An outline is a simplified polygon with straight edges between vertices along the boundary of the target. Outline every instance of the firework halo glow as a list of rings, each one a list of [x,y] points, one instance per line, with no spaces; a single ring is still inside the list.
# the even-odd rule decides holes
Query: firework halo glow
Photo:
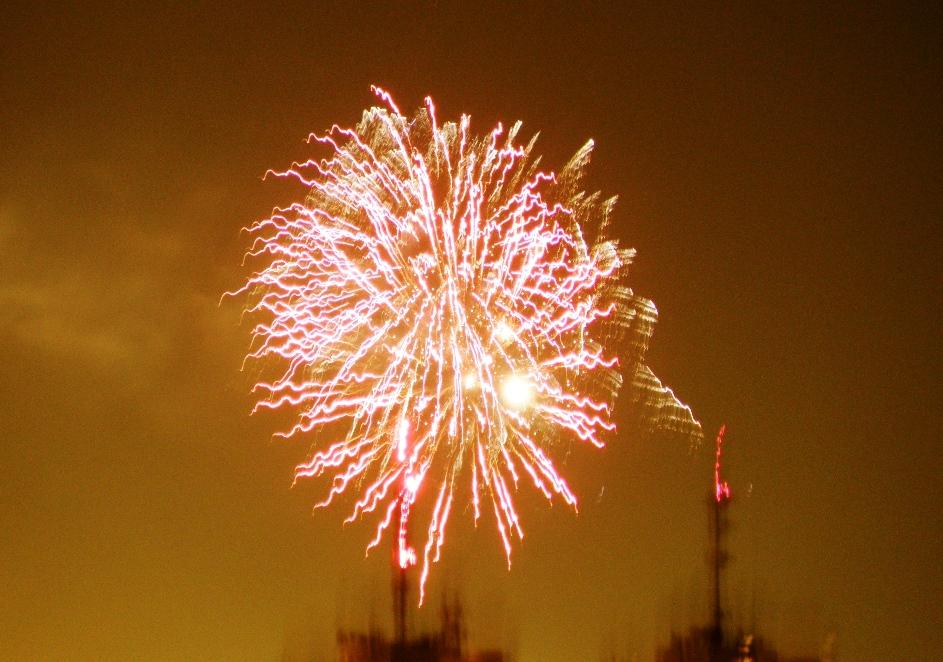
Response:
[[[295,468],[295,479],[327,476],[330,489],[317,507],[326,507],[345,492],[356,498],[346,522],[369,518],[374,532],[367,553],[389,535],[400,567],[418,566],[420,605],[431,565],[439,560],[454,501],[470,504],[475,521],[492,516],[510,568],[513,539],[525,536],[513,497],[528,484],[548,500],[561,499],[575,510],[578,500],[553,461],[564,443],[585,443],[601,448],[615,429],[611,412],[626,373],[654,419],[679,421],[699,429],[690,413],[643,363],[656,312],[653,305],[626,287],[626,272],[634,254],[607,233],[615,200],[579,188],[593,147],[591,140],[557,173],[543,171],[533,153],[536,137],[519,144],[520,122],[480,135],[472,133],[470,116],[440,124],[431,98],[411,117],[404,117],[387,91],[372,88],[382,104],[367,110],[354,130],[334,126],[327,134],[308,137],[328,154],[269,174],[298,181],[307,195],[246,228],[253,240],[246,257],[254,270],[234,294],[245,297],[247,314],[255,321],[247,361],[257,370],[255,410],[287,409],[294,422],[276,436],[291,438],[319,434],[310,457]],[[414,519],[422,519],[422,547],[412,547]]]

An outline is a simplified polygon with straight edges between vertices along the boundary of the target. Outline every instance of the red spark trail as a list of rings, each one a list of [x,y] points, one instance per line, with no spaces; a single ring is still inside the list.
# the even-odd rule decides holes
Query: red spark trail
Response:
[[[718,503],[732,499],[732,492],[727,481],[722,481],[720,473],[721,471],[721,459],[722,447],[726,430],[726,426],[724,423],[719,430],[715,444],[716,445],[714,475],[715,481],[715,498]]]

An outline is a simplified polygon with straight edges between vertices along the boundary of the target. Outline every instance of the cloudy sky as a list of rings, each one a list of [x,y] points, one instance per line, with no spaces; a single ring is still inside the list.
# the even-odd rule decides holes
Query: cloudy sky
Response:
[[[310,154],[306,134],[357,121],[375,82],[390,90],[405,110],[432,94],[444,119],[468,112],[478,130],[520,118],[550,165],[559,166],[591,136],[597,143],[589,184],[620,198],[614,223],[623,242],[639,249],[631,285],[657,303],[661,315],[650,356],[655,371],[695,410],[709,432],[729,424],[728,471],[734,493],[728,602],[732,622],[771,638],[785,653],[815,653],[831,635],[843,660],[930,659],[943,653],[940,408],[941,30],[940,9],[886,5],[770,8],[742,5],[619,9],[514,4],[473,9],[444,2],[381,6],[151,4],[140,10],[84,2],[44,8],[13,2],[0,10],[0,524],[0,658],[14,660],[331,659],[335,628],[388,624],[389,570],[386,557],[362,559],[366,527],[340,527],[340,511],[310,513],[322,484],[290,485],[291,469],[308,451],[307,443],[271,440],[280,417],[249,417],[251,376],[240,370],[249,332],[236,301],[219,302],[221,292],[239,286],[246,225],[303,192],[260,176]],[[509,574],[491,527],[475,530],[461,517],[434,589],[462,592],[474,641],[513,649],[521,661],[593,660],[610,651],[648,659],[657,643],[706,616],[706,504],[713,450],[666,434],[647,435],[627,424],[603,452],[575,446],[565,467],[583,501],[579,515],[523,497],[528,536]],[[416,619],[434,623],[434,606]]]

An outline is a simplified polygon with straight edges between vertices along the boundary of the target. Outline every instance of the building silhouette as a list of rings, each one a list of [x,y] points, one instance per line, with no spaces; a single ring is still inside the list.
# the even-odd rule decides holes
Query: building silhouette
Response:
[[[409,584],[406,572],[394,563],[392,567],[393,581],[393,605],[394,635],[390,637],[376,627],[368,632],[339,630],[337,634],[338,662],[508,662],[511,657],[498,650],[470,651],[462,604],[457,596],[450,601],[444,597],[441,605],[439,627],[436,631],[412,635],[407,625],[409,605]]]

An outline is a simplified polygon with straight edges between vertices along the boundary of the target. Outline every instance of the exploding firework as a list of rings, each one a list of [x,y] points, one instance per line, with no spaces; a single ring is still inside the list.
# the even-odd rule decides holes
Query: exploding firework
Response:
[[[420,603],[429,567],[440,558],[450,514],[457,499],[470,504],[475,520],[492,514],[510,567],[512,538],[525,535],[514,499],[520,483],[528,483],[550,501],[557,497],[576,509],[577,498],[553,462],[562,445],[575,441],[601,448],[614,429],[612,409],[622,381],[615,343],[626,342],[623,353],[635,383],[656,415],[694,423],[688,412],[642,362],[655,317],[654,307],[625,286],[625,273],[633,254],[606,234],[615,199],[583,192],[579,186],[594,143],[588,142],[558,174],[542,171],[532,153],[536,138],[518,144],[520,123],[482,135],[472,134],[469,117],[439,124],[431,99],[411,118],[404,117],[388,93],[374,89],[384,106],[367,109],[355,131],[334,126],[325,136],[309,136],[329,153],[272,175],[298,180],[308,196],[247,228],[255,240],[246,257],[262,264],[240,291],[249,295],[247,311],[258,319],[248,357],[260,367],[255,410],[289,408],[296,420],[279,436],[330,435],[294,473],[299,478],[329,476],[330,486],[320,508],[348,490],[357,494],[348,521],[373,517],[376,526],[366,552],[392,534],[399,566],[421,565]],[[423,514],[424,544],[419,552],[410,545],[413,512]]]

